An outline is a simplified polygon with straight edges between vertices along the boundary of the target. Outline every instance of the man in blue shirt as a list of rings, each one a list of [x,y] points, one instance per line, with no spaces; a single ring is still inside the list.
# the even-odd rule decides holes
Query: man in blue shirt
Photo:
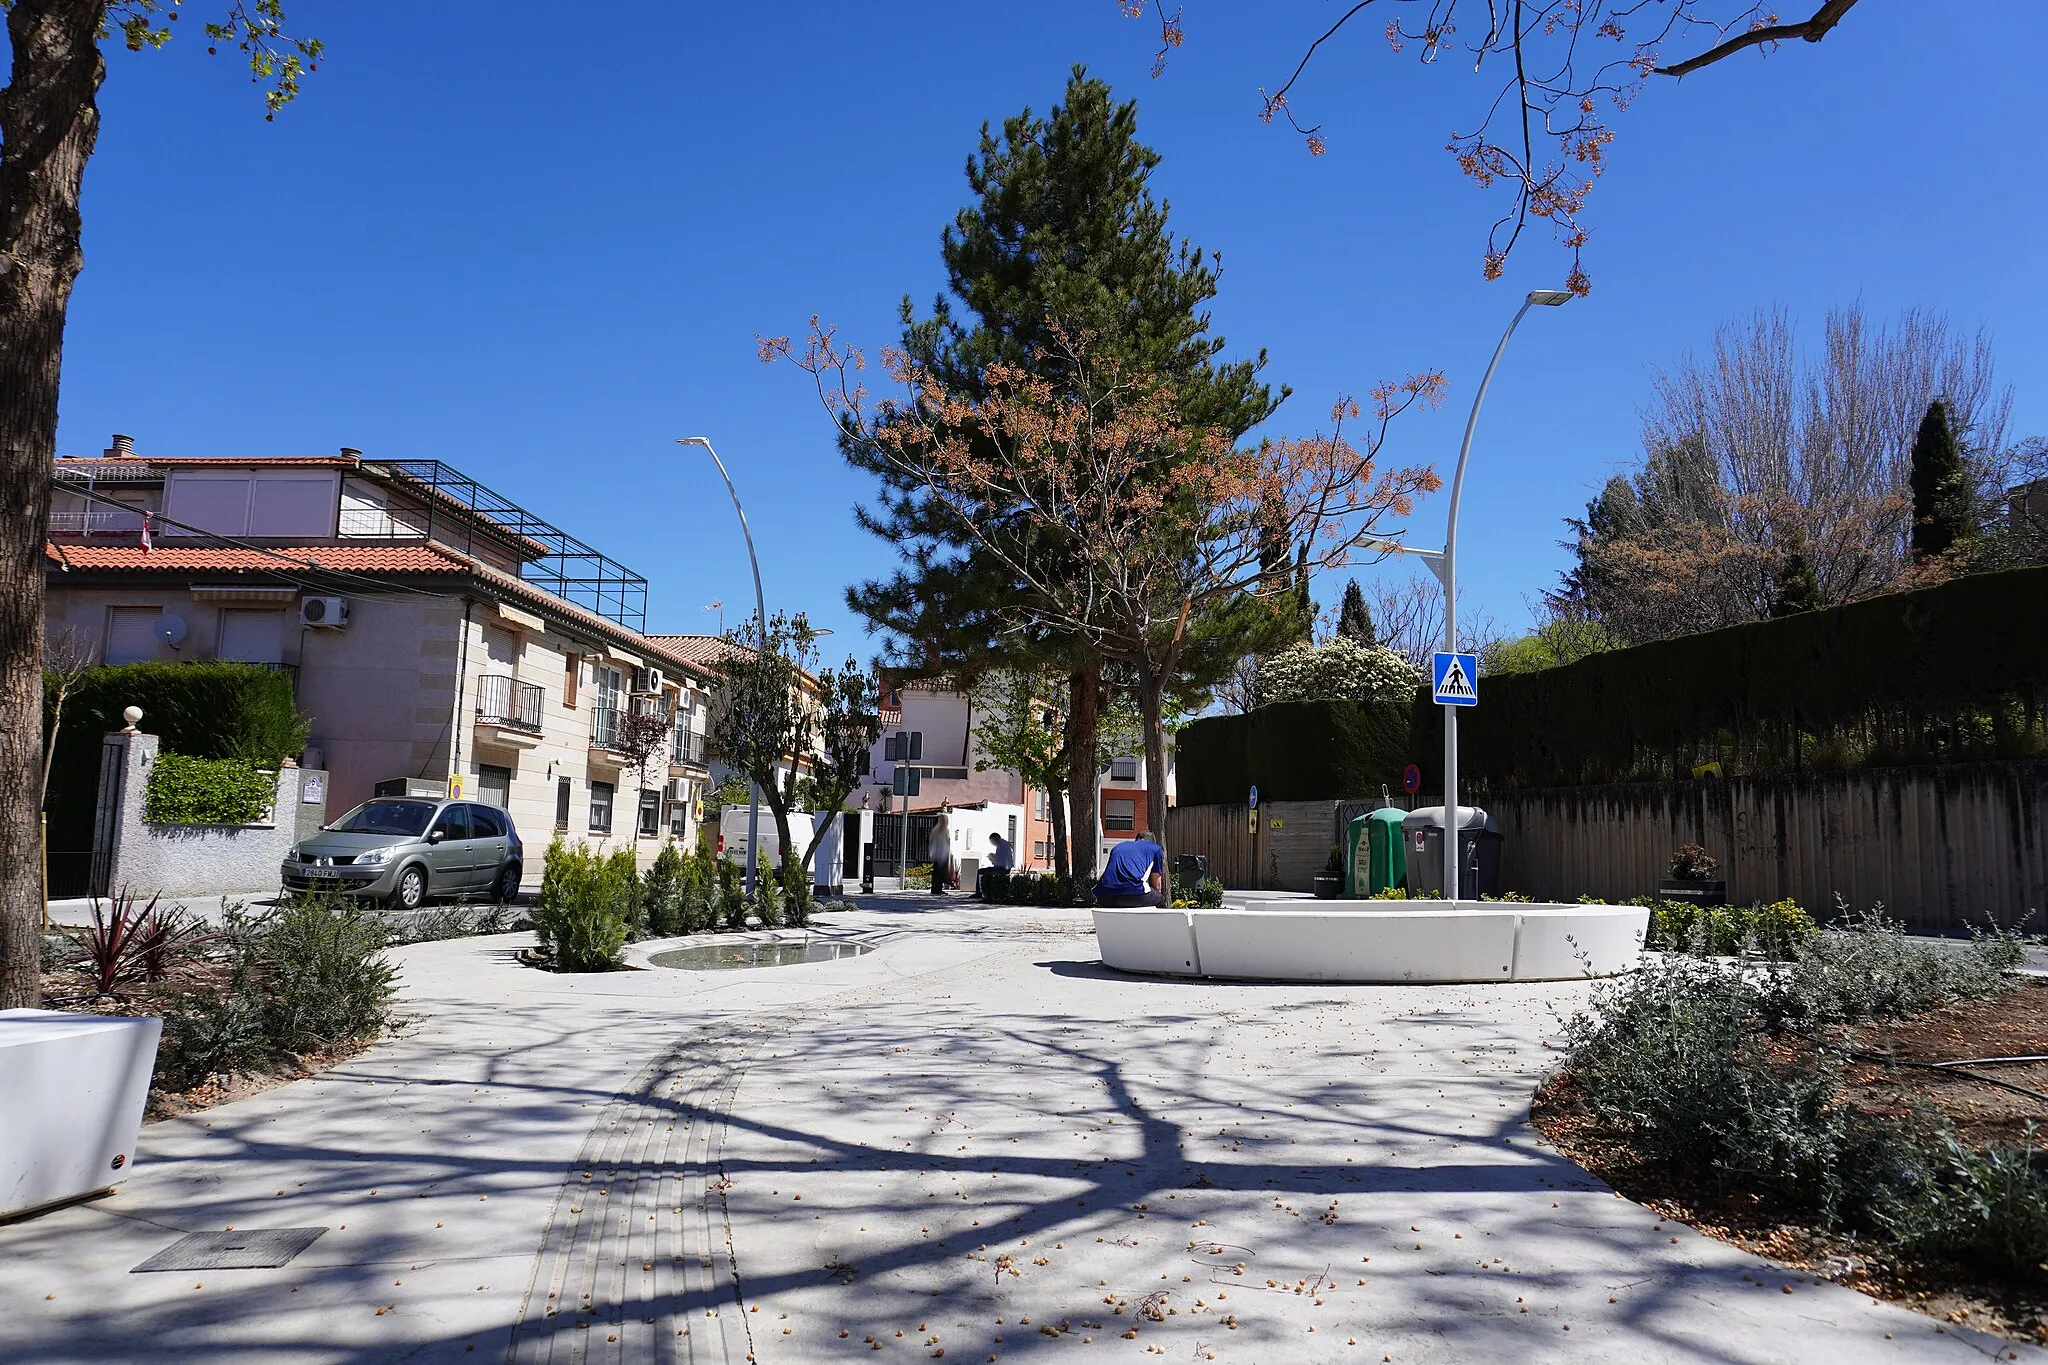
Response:
[[[1094,896],[1097,905],[1107,908],[1165,907],[1167,903],[1165,855],[1163,848],[1148,830],[1139,832],[1136,838],[1118,843],[1110,852],[1103,872],[1095,887]]]

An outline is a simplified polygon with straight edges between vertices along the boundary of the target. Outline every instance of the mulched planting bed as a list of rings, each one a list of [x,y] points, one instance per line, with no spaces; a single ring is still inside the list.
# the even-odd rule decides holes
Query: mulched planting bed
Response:
[[[1939,1320],[2048,1344],[2048,1268],[2029,1284],[1997,1279],[1968,1266],[1906,1258],[1887,1245],[1811,1227],[1801,1211],[1783,1209],[1757,1193],[1723,1187],[1709,1173],[1645,1159],[1586,1114],[1568,1076],[1547,1081],[1536,1097],[1532,1121],[1561,1153],[1656,1213],[1781,1264],[1930,1314]],[[1830,1040],[1901,1063],[2048,1054],[2048,981],[2034,979],[1998,997],[1944,1006],[1907,1020],[1869,1024]],[[2041,1126],[2034,1142],[2048,1144],[2048,1102],[1951,1071],[1856,1059],[1846,1069],[1842,1099],[1870,1112],[1900,1112],[1912,1104],[1936,1108],[1950,1121],[1959,1140],[1974,1147],[2026,1145],[2029,1122]],[[2048,1095],[2048,1063],[1964,1068]]]

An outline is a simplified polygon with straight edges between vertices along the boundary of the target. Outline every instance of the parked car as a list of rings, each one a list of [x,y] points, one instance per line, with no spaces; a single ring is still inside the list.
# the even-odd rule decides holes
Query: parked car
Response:
[[[507,903],[517,895],[523,868],[523,845],[505,810],[474,802],[420,797],[389,797],[367,801],[296,845],[281,865],[281,880],[288,891],[329,890],[384,900],[394,909],[415,910],[432,897],[485,893]]]

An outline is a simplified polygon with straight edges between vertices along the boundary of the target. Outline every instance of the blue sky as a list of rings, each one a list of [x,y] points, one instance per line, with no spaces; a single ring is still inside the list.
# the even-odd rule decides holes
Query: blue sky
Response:
[[[1139,102],[1141,135],[1165,155],[1155,181],[1179,232],[1224,255],[1215,329],[1296,392],[1267,430],[1312,431],[1335,395],[1417,367],[1444,368],[1451,396],[1443,411],[1403,421],[1387,454],[1449,467],[1478,372],[1523,289],[1558,282],[1569,262],[1541,236],[1525,241],[1499,285],[1480,280],[1479,258],[1498,200],[1469,187],[1441,146],[1494,89],[1448,60],[1429,70],[1387,52],[1372,23],[1326,47],[1295,101],[1330,137],[1324,158],[1256,118],[1258,86],[1276,83],[1333,13],[1327,4],[1239,6],[1188,0],[1186,44],[1154,81],[1154,32],[1107,0],[811,6],[607,5],[602,24],[562,5],[293,0],[293,22],[329,44],[300,101],[271,123],[229,54],[207,58],[194,25],[158,54],[111,53],[102,132],[86,185],[86,259],[68,330],[59,450],[93,453],[117,430],[155,454],[366,453],[446,460],[649,576],[652,628],[694,632],[743,615],[753,595],[737,527],[709,462],[672,438],[709,434],[732,465],[754,525],[771,610],[803,608],[863,658],[875,649],[842,605],[845,583],[887,570],[893,555],[850,522],[868,485],[841,465],[802,374],[755,359],[756,333],[799,332],[814,311],[871,346],[891,340],[900,296],[927,303],[940,283],[937,238],[967,195],[961,170],[982,122],[1053,103],[1076,60]],[[1784,305],[1815,330],[1828,307],[1861,299],[1879,317],[1918,304],[1991,328],[2021,434],[2048,432],[2048,313],[2039,230],[2048,191],[2014,154],[2039,116],[2035,56],[2048,42],[2048,7],[1971,1],[1938,26],[1919,5],[1862,4],[1827,38],[1656,85],[1620,120],[1609,172],[1591,202],[1593,296],[1526,322],[1486,404],[1465,503],[1462,574],[1476,603],[1512,627],[1562,564],[1561,521],[1633,455],[1651,371],[1708,342],[1716,324],[1760,306]],[[1415,543],[1441,543],[1443,497],[1417,511]]]

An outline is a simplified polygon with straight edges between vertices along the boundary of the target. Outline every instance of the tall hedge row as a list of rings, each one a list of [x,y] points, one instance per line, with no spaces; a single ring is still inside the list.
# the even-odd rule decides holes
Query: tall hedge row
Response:
[[[123,728],[122,711],[131,704],[144,709],[139,729],[159,736],[165,751],[206,759],[236,758],[271,767],[304,747],[309,727],[298,711],[289,674],[242,662],[144,663],[90,668],[77,680],[65,699],[47,800],[51,850],[81,852],[91,849],[102,735]],[[54,707],[54,691],[46,678],[44,720],[46,737]]]
[[[1597,655],[1558,668],[1481,679],[1479,704],[1460,716],[1461,778],[1495,790],[1689,777],[1699,764],[1718,763],[1724,776],[2037,756],[2048,751],[2048,566],[1957,578],[1947,584]],[[1242,802],[1251,784],[1275,800],[1372,796],[1410,760],[1422,764],[1425,789],[1440,789],[1442,712],[1420,691],[1404,732],[1348,702],[1300,703],[1193,722],[1179,732],[1178,799],[1189,804]]]
[[[1970,576],[1932,587],[1597,655],[1567,666],[1481,680],[1479,705],[1460,717],[1461,771],[1496,787],[1558,786],[1689,777],[1697,764],[1719,763],[1725,776],[2033,756],[2048,749],[2048,566]],[[1436,708],[1423,697],[1416,707],[1417,735],[1441,732]]]
[[[1377,793],[1380,784],[1398,785],[1402,769],[1411,759],[1411,717],[1400,708],[1339,700],[1277,703],[1246,714],[1205,718],[1182,727],[1176,735],[1177,802],[1187,804],[1243,804],[1252,785],[1258,785],[1261,800],[1312,800],[1330,796]]]

